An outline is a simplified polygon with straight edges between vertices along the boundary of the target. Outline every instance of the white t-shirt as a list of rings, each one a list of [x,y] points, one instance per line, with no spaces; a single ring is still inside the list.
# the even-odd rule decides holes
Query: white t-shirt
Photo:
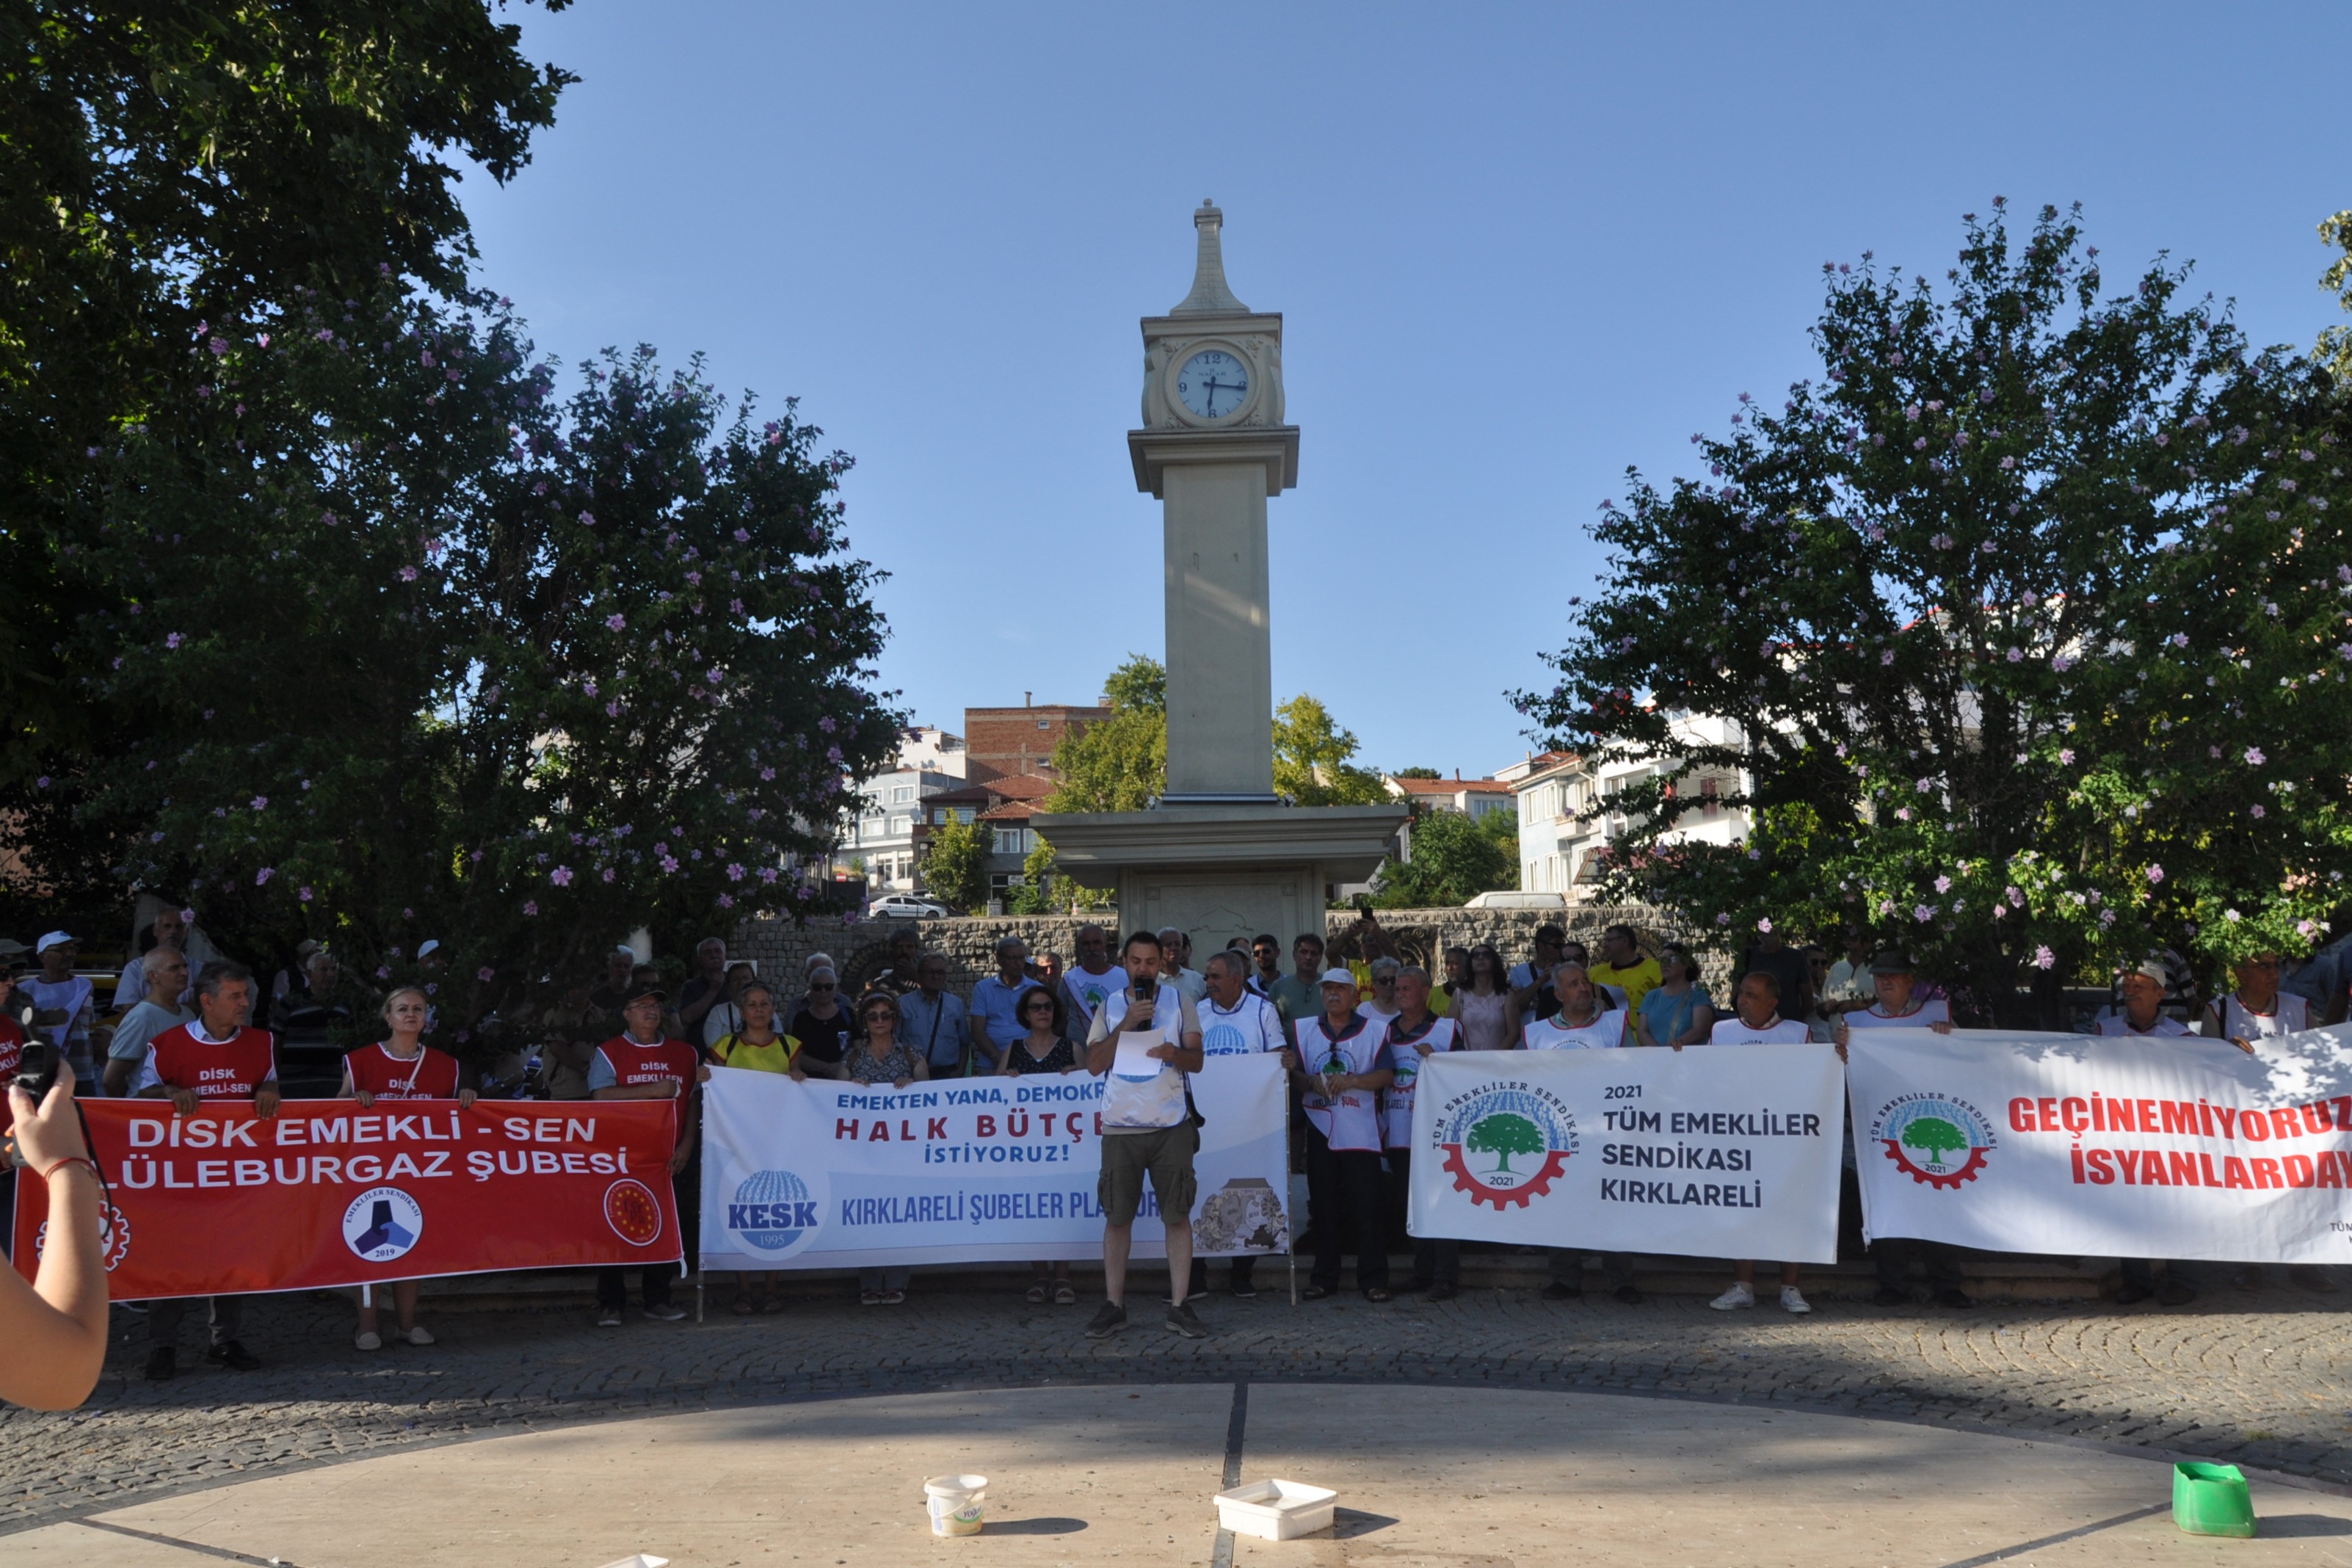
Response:
[[[1523,1029],[1523,1047],[1528,1050],[1621,1048],[1628,1028],[1628,1014],[1620,1008],[1601,1013],[1593,1020],[1580,1026],[1569,1026],[1560,1014],[1528,1023]]]
[[[1811,1028],[1803,1021],[1780,1018],[1776,1015],[1771,1022],[1760,1029],[1748,1027],[1735,1012],[1728,1016],[1719,1019],[1713,1025],[1708,1042],[1709,1046],[1733,1046],[1751,1044],[1807,1042],[1811,1039]]]
[[[1212,998],[1205,999],[1195,1007],[1202,1032],[1205,1055],[1248,1054],[1282,1051],[1286,1046],[1278,1012],[1264,996],[1245,990],[1231,1012],[1223,1008]]]
[[[1851,1028],[1877,1027],[1895,1028],[1928,1026],[1934,1024],[1949,1022],[1949,1007],[1947,999],[1937,998],[1917,1003],[1911,1012],[1899,1016],[1888,1014],[1877,1003],[1869,1008],[1844,1014],[1843,1021]]]
[[[2215,1020],[2219,1007],[2221,1037],[2252,1041],[2302,1031],[2308,1027],[2308,1005],[2304,997],[2282,991],[2275,997],[2273,1013],[2265,1015],[2248,1012],[2234,992],[2223,997],[2218,1005],[2208,1005],[2205,1016],[2208,1021]]]
[[[1108,1073],[1101,1112],[1106,1134],[1158,1131],[1179,1125],[1185,1117],[1185,1074],[1161,1059],[1151,1064],[1158,1069],[1151,1076],[1122,1076],[1115,1063]],[[1181,1036],[1200,1032],[1200,1024],[1193,1005],[1171,984],[1155,986],[1150,1044],[1182,1044]],[[1108,1037],[1130,1005],[1130,994],[1125,987],[1096,1013],[1088,1036],[1089,1046]]]
[[[2095,1020],[2096,1032],[2103,1037],[2178,1037],[2192,1036],[2193,1031],[2183,1021],[2159,1013],[2151,1027],[2145,1030],[2135,1029],[2129,1023],[2126,1016],[2121,1009],[2110,1008],[2102,1012]]]

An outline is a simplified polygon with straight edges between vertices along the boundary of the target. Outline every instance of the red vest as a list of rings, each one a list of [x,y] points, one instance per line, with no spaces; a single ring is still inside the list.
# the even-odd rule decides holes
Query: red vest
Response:
[[[274,1074],[274,1037],[267,1030],[247,1026],[226,1043],[210,1044],[196,1040],[191,1025],[181,1025],[156,1036],[150,1046],[150,1058],[159,1080],[169,1089],[192,1089],[202,1099],[251,1100],[259,1085]]]
[[[392,1057],[380,1042],[352,1051],[345,1060],[354,1089],[380,1100],[454,1100],[459,1088],[460,1068],[455,1057],[427,1047],[417,1059],[404,1060]]]
[[[664,1081],[677,1081],[686,1086],[684,1093],[693,1091],[701,1058],[696,1047],[682,1040],[666,1038],[655,1045],[638,1045],[624,1036],[613,1038],[596,1048],[614,1073],[614,1087],[626,1088]]]
[[[0,1089],[12,1082],[20,1066],[25,1042],[25,1037],[14,1018],[0,1013]]]
[[[673,1080],[685,1086],[678,1094],[679,1120],[673,1122],[673,1131],[683,1125],[684,1098],[694,1091],[701,1058],[696,1047],[682,1040],[666,1038],[655,1045],[638,1045],[624,1036],[613,1037],[596,1049],[614,1073],[614,1087],[624,1088]]]

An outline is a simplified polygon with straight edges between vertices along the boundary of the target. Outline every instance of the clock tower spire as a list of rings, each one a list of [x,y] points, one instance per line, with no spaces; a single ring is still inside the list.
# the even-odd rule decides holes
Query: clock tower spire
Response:
[[[1172,316],[1213,314],[1247,314],[1247,308],[1231,292],[1224,277],[1221,241],[1222,212],[1207,198],[1193,214],[1197,235],[1196,274],[1190,294],[1169,312]]]

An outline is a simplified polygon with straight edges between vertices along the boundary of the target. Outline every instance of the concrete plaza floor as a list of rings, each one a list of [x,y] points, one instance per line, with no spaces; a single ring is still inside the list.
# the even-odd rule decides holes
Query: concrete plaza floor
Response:
[[[2168,1522],[2169,1466],[2084,1445],[1801,1411],[1633,1395],[1411,1386],[1135,1384],[887,1394],[625,1419],[400,1451],[141,1502],[7,1536],[5,1560],[26,1568],[190,1568],[227,1560],[308,1568],[592,1568],[641,1550],[693,1568],[793,1563],[850,1568],[912,1563],[1206,1564],[1220,1550],[1212,1504],[1237,1435],[1244,1479],[1284,1477],[1338,1488],[1342,1513],[1332,1533],[1295,1542],[1227,1542],[1237,1565],[1489,1568],[1564,1563],[1975,1568],[1999,1561],[2059,1564],[2352,1564],[2352,1498],[2268,1482],[2254,1488],[2263,1533],[2252,1542],[2189,1538]],[[935,1540],[923,1519],[920,1479],[954,1469],[989,1475],[989,1528],[977,1539]]]

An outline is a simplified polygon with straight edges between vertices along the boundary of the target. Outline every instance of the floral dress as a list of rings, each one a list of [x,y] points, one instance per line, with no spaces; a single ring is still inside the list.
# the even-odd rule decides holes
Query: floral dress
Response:
[[[894,1084],[901,1079],[912,1079],[917,1076],[913,1056],[904,1042],[895,1040],[892,1048],[877,1060],[863,1044],[852,1047],[846,1059],[848,1079],[866,1085]]]

